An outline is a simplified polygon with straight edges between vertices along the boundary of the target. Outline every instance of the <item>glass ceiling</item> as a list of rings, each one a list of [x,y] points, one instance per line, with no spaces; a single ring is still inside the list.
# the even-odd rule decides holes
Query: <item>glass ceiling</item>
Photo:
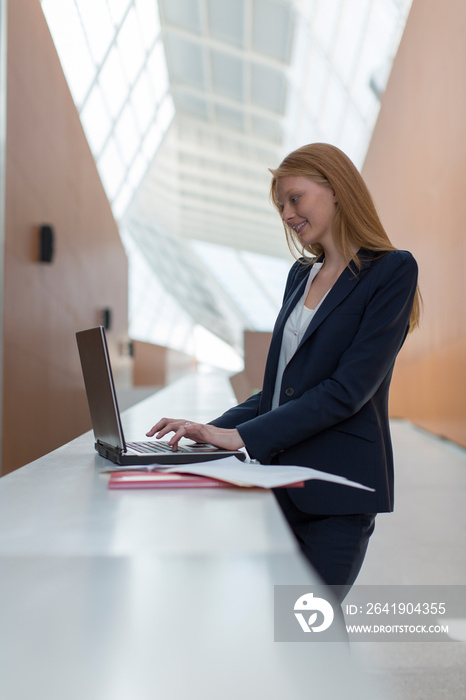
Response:
[[[116,218],[121,217],[153,158],[174,116],[173,100],[168,90],[169,86],[157,4],[154,0],[42,0],[42,7],[50,28],[60,59],[103,183]]]
[[[130,333],[132,337],[199,353],[199,338],[209,332],[241,354],[242,329],[271,330],[291,259],[284,243],[282,226],[268,199],[269,167],[275,167],[286,153],[306,142],[327,141],[341,147],[361,168],[412,0],[42,0],[42,6],[130,260]]]

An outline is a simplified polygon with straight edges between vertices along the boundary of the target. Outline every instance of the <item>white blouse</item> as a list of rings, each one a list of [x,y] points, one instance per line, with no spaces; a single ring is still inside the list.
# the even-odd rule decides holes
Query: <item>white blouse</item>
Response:
[[[313,317],[324,300],[328,293],[328,291],[314,309],[309,309],[304,303],[308,294],[312,282],[320,270],[323,263],[314,263],[309,275],[304,293],[293,309],[285,325],[283,333],[276,378],[274,393],[272,401],[272,408],[276,408],[279,404],[279,399],[281,386],[284,370],[296,351]]]

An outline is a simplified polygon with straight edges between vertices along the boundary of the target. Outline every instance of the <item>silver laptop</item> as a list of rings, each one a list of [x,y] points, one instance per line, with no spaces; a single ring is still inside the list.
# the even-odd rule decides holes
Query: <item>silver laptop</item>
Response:
[[[95,449],[102,456],[119,465],[157,464],[182,464],[206,461],[234,455],[244,462],[245,452],[224,450],[208,444],[193,443],[188,445],[178,445],[178,451],[173,451],[166,441],[126,442],[124,437],[104,328],[101,326],[76,333],[78,347],[95,440]]]

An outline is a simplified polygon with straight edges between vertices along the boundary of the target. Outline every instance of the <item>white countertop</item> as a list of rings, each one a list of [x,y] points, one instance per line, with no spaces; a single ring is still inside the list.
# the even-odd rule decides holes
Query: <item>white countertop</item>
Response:
[[[373,698],[373,694],[344,643],[274,643],[274,584],[316,584],[314,573],[300,553],[270,490],[199,489],[108,491],[108,475],[99,473],[110,464],[95,453],[90,432],[0,480],[0,695],[3,700],[43,699],[52,700],[113,700],[241,698]],[[225,376],[198,375],[181,380],[123,413],[127,439],[143,439],[145,431],[164,414],[208,421],[234,402]]]

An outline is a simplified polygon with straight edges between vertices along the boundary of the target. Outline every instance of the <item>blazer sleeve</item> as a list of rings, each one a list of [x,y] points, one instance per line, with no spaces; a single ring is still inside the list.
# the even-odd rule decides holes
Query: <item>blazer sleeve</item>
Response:
[[[354,415],[371,399],[392,368],[395,359],[407,335],[411,310],[417,282],[417,264],[411,254],[404,251],[397,251],[396,255],[386,255],[386,263],[379,267],[366,309],[351,344],[342,354],[333,374],[311,388],[300,388],[302,393],[276,408],[239,425],[238,429],[250,455],[264,463],[269,463],[273,455],[301,441]]]
[[[254,418],[258,415],[260,401],[262,392],[258,392],[239,405],[233,407],[217,418],[209,422],[209,424],[224,428],[237,428],[239,424],[250,420]]]

